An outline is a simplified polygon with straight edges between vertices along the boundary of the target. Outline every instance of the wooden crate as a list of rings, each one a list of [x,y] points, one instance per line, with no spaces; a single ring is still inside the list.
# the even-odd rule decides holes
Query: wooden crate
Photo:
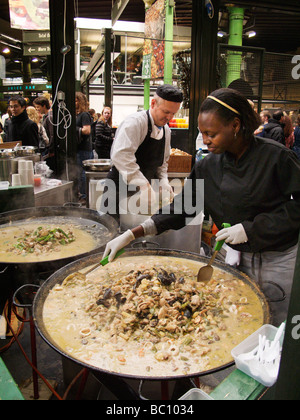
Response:
[[[0,149],[11,149],[15,148],[18,143],[20,147],[21,145],[22,147],[22,142],[20,141],[17,141],[13,142],[7,142],[1,143]]]
[[[192,157],[191,155],[185,156],[178,156],[174,155],[176,156],[170,156],[169,162],[168,165],[168,172],[172,172],[187,173],[191,172],[192,166]]]

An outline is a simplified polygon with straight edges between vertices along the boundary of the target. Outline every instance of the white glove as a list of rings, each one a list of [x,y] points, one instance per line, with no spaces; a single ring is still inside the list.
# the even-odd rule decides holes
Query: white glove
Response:
[[[135,237],[131,230],[127,230],[125,233],[117,237],[111,241],[107,243],[103,256],[103,259],[109,255],[109,259],[108,257],[109,262],[113,261],[118,251],[130,244],[135,238]]]
[[[235,266],[236,267],[240,265],[241,256],[241,252],[235,250],[228,246],[229,245],[224,244],[223,247],[224,248],[226,252],[225,263],[231,266]]]
[[[152,214],[151,210],[155,208],[154,212],[158,206],[158,199],[157,195],[153,189],[150,184],[144,184],[146,185],[140,187],[140,209],[139,209],[141,214]]]
[[[216,240],[219,241],[225,240],[226,243],[229,243],[234,245],[244,243],[248,241],[248,238],[242,224],[238,224],[229,228],[225,228],[219,231],[216,235]]]
[[[174,193],[173,189],[170,184],[168,180],[169,179],[164,178],[162,179],[161,179],[159,184],[160,186],[160,192],[161,196],[162,206],[166,205],[172,202],[174,198]]]

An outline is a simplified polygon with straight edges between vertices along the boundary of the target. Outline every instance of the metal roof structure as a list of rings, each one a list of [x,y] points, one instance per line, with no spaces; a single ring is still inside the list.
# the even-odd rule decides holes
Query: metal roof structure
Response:
[[[216,7],[219,5],[219,29],[228,34],[229,26],[229,16],[228,7],[233,5],[245,8],[244,28],[244,32],[250,29],[256,31],[256,36],[250,39],[245,37],[244,42],[245,46],[261,47],[271,52],[286,53],[296,53],[300,46],[300,33],[299,29],[300,15],[300,5],[299,0],[286,0],[282,2],[279,0],[236,0],[232,3],[225,0],[211,0]],[[113,0],[75,0],[76,9],[75,13],[77,17],[99,19],[111,19],[111,13]],[[0,0],[0,48],[2,42],[8,41],[1,34],[7,35],[19,41],[11,57],[12,61],[22,57],[22,30],[10,29],[9,0]],[[203,0],[175,0],[174,25],[192,27],[193,11],[193,2]],[[130,0],[119,19],[126,21],[144,22],[145,18],[145,5],[143,0]],[[12,62],[7,65],[8,73],[15,68]],[[222,43],[227,40],[222,39]],[[92,32],[88,36],[92,36]]]

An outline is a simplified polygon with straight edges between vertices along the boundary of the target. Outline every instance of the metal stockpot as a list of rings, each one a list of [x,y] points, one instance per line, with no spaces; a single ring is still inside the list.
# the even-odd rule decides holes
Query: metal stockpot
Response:
[[[30,156],[36,154],[37,148],[33,146],[19,146],[14,149],[17,157],[23,157]]]
[[[14,149],[7,149],[3,148],[5,149],[0,149],[0,159],[3,159],[12,158],[16,156],[16,153]]]
[[[19,160],[32,160],[34,164],[35,163],[40,161],[41,159],[41,155],[37,153],[36,153],[22,157],[10,157],[9,154],[6,154],[7,150],[3,149],[4,151],[0,150],[0,181],[7,181],[11,183],[11,175],[14,174],[18,173],[18,164]],[[14,156],[14,152],[12,150],[12,156]]]
[[[12,159],[8,158],[0,158],[0,181],[10,181],[12,170]]]

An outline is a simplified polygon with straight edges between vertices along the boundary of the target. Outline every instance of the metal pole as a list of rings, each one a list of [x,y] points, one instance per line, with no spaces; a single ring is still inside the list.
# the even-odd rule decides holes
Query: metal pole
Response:
[[[150,79],[145,79],[144,82],[144,110],[148,110],[150,107]]]
[[[128,50],[127,52],[128,44],[128,36],[126,32],[125,34],[125,75],[123,81],[124,85],[127,81],[127,70],[128,54]]]
[[[231,7],[229,8],[230,16],[229,34],[229,38],[228,45],[242,46],[243,26],[244,12],[244,8]],[[237,52],[228,52],[227,77],[227,86],[233,81],[240,78],[241,64],[241,53]]]
[[[111,108],[112,108],[112,97],[111,78],[111,67],[112,69],[111,62],[112,43],[111,41],[112,37],[112,33],[111,29],[106,28],[105,31],[105,79],[104,83],[105,99],[105,105]]]
[[[77,37],[76,41],[77,51],[75,51],[76,55],[76,68],[75,75],[76,81],[79,81],[80,83],[80,54],[81,38],[81,34],[80,29],[77,29],[76,31]]]
[[[191,58],[191,80],[190,99],[189,130],[188,149],[189,153],[195,155],[196,147],[196,140],[198,133],[198,118],[200,106],[203,101],[211,91],[216,89],[217,79],[216,68],[217,70],[217,44],[218,16],[220,4],[219,0],[214,0],[214,17],[210,18],[207,13],[204,2],[197,0],[193,0],[193,12]]]
[[[144,110],[148,110],[150,107],[150,79],[144,79]],[[149,9],[154,2],[154,0],[143,0],[145,4],[145,13]]]
[[[173,35],[174,31],[173,30],[174,8],[174,0],[166,0],[166,7],[165,30],[165,48],[164,71],[164,84],[172,84],[173,78]]]
[[[75,13],[73,0],[52,0],[49,2],[50,20],[51,50],[51,73],[53,102],[58,83],[60,81],[58,90],[65,94],[65,103],[72,117],[71,125],[68,130],[67,139],[63,140],[58,136],[56,126],[53,131],[54,137],[56,170],[55,171],[55,176],[65,177],[71,181],[75,180],[77,176],[77,171],[76,154],[77,148],[76,133],[75,90],[75,58],[74,21]],[[56,100],[53,107],[53,119],[55,125],[57,123],[58,107],[58,101]],[[59,133],[62,138],[65,134],[65,130],[62,123],[59,129]],[[64,54],[61,50],[63,46],[70,46],[71,50]],[[65,66],[62,65],[65,61]]]
[[[259,84],[258,97],[257,112],[260,113],[262,108],[263,87],[264,74],[265,64],[265,50],[263,49],[260,55],[260,69]]]
[[[31,344],[32,362],[33,366],[37,368],[37,357],[36,340],[35,327],[33,319],[32,314],[30,314],[30,338]],[[34,394],[34,398],[35,400],[39,399],[39,391],[38,380],[38,376],[35,369],[33,367],[32,370],[33,386]],[[31,313],[31,308],[30,311]]]

